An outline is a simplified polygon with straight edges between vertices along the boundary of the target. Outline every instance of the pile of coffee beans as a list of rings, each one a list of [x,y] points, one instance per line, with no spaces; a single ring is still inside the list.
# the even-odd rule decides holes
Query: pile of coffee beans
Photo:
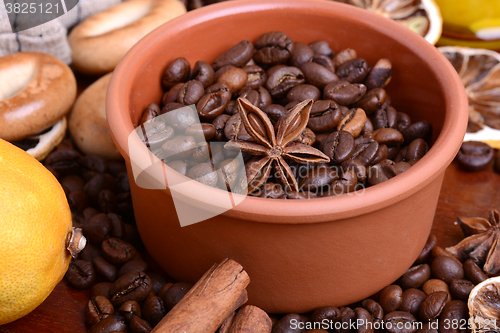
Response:
[[[223,147],[212,153],[208,141],[254,141],[245,129],[236,106],[236,100],[243,97],[266,114],[275,127],[281,118],[300,102],[309,99],[314,101],[307,126],[296,141],[317,148],[330,158],[330,163],[302,165],[285,158],[294,173],[302,195],[288,195],[286,187],[279,190],[278,177],[271,175],[266,183],[257,193],[263,197],[281,198],[326,196],[345,193],[381,183],[405,171],[422,158],[428,152],[432,128],[427,121],[412,122],[409,115],[394,108],[384,88],[392,78],[392,66],[389,59],[381,59],[374,64],[369,64],[352,49],[347,48],[334,53],[328,42],[321,40],[308,44],[293,41],[283,32],[273,31],[263,35],[253,43],[245,40],[223,53],[211,64],[201,60],[192,65],[184,58],[178,58],[166,67],[161,83],[165,92],[161,100],[148,106],[144,111],[140,122],[148,136],[150,149],[158,156],[167,155],[169,165],[179,172],[210,186],[215,186],[222,181],[216,171],[224,167],[229,178],[238,178],[236,165],[226,166],[234,160],[234,152]],[[198,118],[185,113],[176,118],[173,124],[159,117],[189,105],[195,105]],[[254,156],[244,152],[242,160],[246,163]],[[334,192],[331,188],[341,189]]]

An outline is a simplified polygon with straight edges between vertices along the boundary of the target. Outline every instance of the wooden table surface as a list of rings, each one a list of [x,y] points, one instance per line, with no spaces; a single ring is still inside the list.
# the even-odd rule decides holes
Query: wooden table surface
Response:
[[[448,168],[445,175],[434,221],[432,232],[438,238],[438,245],[444,247],[454,245],[463,238],[462,230],[455,222],[457,216],[481,216],[487,218],[491,209],[500,209],[500,175],[494,172],[491,165],[484,171],[472,173],[463,171],[457,167],[457,163],[453,163]],[[56,287],[47,299],[36,309],[26,316],[12,323],[0,326],[0,333],[38,333],[42,332],[63,333],[87,333],[84,317],[84,307],[88,299],[90,290],[75,290],[64,279]],[[83,77],[77,77],[79,84],[79,92],[91,83],[91,79]]]

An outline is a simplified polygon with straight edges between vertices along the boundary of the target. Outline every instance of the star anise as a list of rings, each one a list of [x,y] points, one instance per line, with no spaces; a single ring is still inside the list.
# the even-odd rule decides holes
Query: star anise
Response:
[[[468,236],[455,246],[446,248],[446,250],[462,261],[470,258],[481,267],[483,264],[483,271],[490,276],[500,274],[500,216],[498,210],[492,210],[490,214],[489,220],[480,217],[468,218],[458,218],[458,221],[465,235]]]
[[[329,158],[319,150],[310,146],[294,141],[299,137],[307,125],[314,100],[308,99],[298,104],[279,119],[275,128],[266,113],[262,111],[244,98],[238,98],[237,103],[238,111],[245,129],[255,142],[231,140],[224,146],[228,149],[239,149],[243,152],[255,156],[245,165],[247,185],[247,192],[251,193],[265,183],[269,177],[274,164],[275,176],[285,188],[298,192],[299,188],[293,172],[285,158],[301,164],[329,162]]]

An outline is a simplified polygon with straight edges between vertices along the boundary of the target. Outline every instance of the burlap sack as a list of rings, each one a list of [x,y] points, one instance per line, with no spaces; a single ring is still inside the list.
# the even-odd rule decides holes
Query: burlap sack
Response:
[[[71,62],[71,50],[67,41],[67,33],[68,29],[91,15],[104,10],[122,1],[123,0],[80,0],[76,6],[65,14],[56,19],[33,28],[16,33],[13,33],[9,21],[3,0],[0,0],[0,57],[12,53],[33,51],[47,53],[55,56],[68,64]]]

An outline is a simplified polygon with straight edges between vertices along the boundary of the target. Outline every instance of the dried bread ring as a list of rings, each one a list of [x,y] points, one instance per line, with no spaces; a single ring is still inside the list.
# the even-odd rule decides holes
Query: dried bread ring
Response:
[[[72,50],[72,64],[75,69],[83,73],[94,75],[101,75],[112,71],[124,55],[134,44],[151,31],[166,22],[186,12],[184,4],[178,0],[129,0],[90,17],[75,27],[69,35],[68,40]]]
[[[41,53],[27,52],[11,54],[0,58],[0,138],[13,142],[41,133],[62,119],[70,110],[76,97],[77,87],[74,75],[70,68],[56,57]]]
[[[75,103],[72,111],[69,116],[69,131],[74,143],[85,154],[93,154],[98,155],[106,159],[121,159],[121,155],[114,144],[107,123],[105,106],[106,91],[112,72],[99,79],[82,92]]]

